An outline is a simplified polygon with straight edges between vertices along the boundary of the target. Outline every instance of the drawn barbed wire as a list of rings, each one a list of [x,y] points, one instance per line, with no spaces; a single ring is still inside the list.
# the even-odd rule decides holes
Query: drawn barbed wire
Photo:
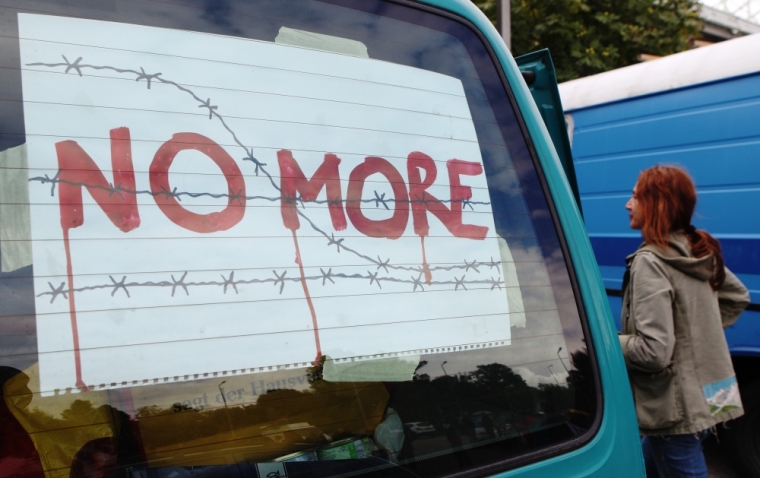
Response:
[[[282,193],[281,189],[270,172],[266,168],[267,164],[254,157],[253,147],[248,147],[241,141],[220,112],[218,105],[213,105],[210,98],[203,99],[190,89],[172,80],[163,77],[161,72],[147,73],[142,66],[139,71],[132,69],[82,63],[83,58],[79,57],[72,62],[63,54],[63,63],[48,63],[40,62],[28,63],[24,66],[42,66],[50,68],[65,67],[64,74],[74,70],[81,78],[83,69],[106,70],[122,74],[134,75],[135,81],[146,80],[147,89],[151,89],[151,81],[171,86],[191,96],[197,103],[198,108],[208,109],[209,120],[217,119],[224,128],[231,136],[235,144],[245,152],[245,156],[240,159],[254,163],[256,177],[261,172],[269,181],[271,185],[280,195],[276,196],[246,196],[246,200],[263,200],[273,202],[285,200],[298,202],[304,207],[304,201],[301,197],[290,198]],[[180,201],[182,196],[194,197],[231,198],[243,198],[230,191],[226,194],[179,192],[175,189],[171,191],[154,192],[145,190],[134,191],[123,188],[120,184],[114,185],[109,183],[109,187],[72,182],[60,179],[59,172],[51,179],[48,175],[32,178],[28,181],[37,181],[43,184],[51,184],[51,194],[53,196],[56,184],[63,183],[103,189],[112,194],[119,194],[123,199],[123,194],[143,194],[172,196]],[[308,217],[302,209],[296,209],[296,213],[307,222],[313,230],[328,240],[328,246],[335,245],[339,254],[342,250],[354,255],[379,269],[403,271],[419,271],[420,267],[414,267],[392,264],[389,258],[384,262],[378,255],[377,259],[345,245],[345,238],[335,239],[333,233],[329,234]],[[388,210],[388,203],[399,202],[375,191],[375,197],[370,199],[361,199],[362,204],[374,202],[378,209],[381,204]],[[438,200],[451,203],[461,202],[463,209],[469,206],[474,211],[474,205],[490,205],[490,202],[465,199],[459,200]],[[422,198],[408,199],[409,203],[426,203],[432,200],[424,198],[424,193]],[[317,200],[312,202],[323,204],[330,202],[330,200]],[[451,266],[459,269],[464,266]]]
[[[318,205],[333,204],[369,204],[374,203],[379,210],[381,204],[388,211],[388,203],[423,204],[434,202],[430,199],[405,199],[385,198],[385,193],[380,194],[374,189],[374,198],[365,198],[357,200],[341,199],[323,199],[305,200],[300,195],[295,197],[283,196],[242,195],[238,192],[218,193],[178,191],[176,187],[169,191],[165,189],[158,192],[147,190],[135,190],[123,187],[120,183],[114,186],[111,182],[106,186],[79,181],[73,181],[60,178],[61,169],[52,178],[47,174],[30,178],[27,182],[39,182],[43,184],[51,184],[51,196],[55,195],[55,188],[57,184],[63,184],[91,189],[99,189],[107,192],[111,195],[116,194],[125,199],[124,194],[133,195],[144,195],[168,197],[172,197],[181,202],[183,196],[194,198],[207,197],[215,199],[230,198],[234,200],[246,199],[246,201],[261,200],[272,202],[283,202],[293,204],[300,204],[305,209],[305,203],[313,203]],[[491,205],[489,201],[476,201],[464,199],[435,199],[442,203],[461,203],[463,208],[470,207],[471,211],[475,211],[473,206],[482,205]]]
[[[80,293],[87,291],[110,290],[112,298],[121,290],[129,298],[131,298],[130,289],[151,287],[171,289],[172,298],[180,289],[189,297],[191,288],[204,287],[216,287],[222,289],[222,293],[226,295],[229,289],[239,294],[238,285],[263,284],[272,284],[279,287],[279,295],[283,293],[286,283],[299,283],[303,280],[315,282],[321,281],[323,287],[329,283],[336,284],[335,279],[369,281],[369,285],[375,285],[382,290],[382,282],[412,285],[412,292],[425,291],[425,287],[434,287],[453,286],[454,292],[461,288],[467,292],[467,285],[483,285],[490,286],[490,290],[502,289],[502,278],[466,279],[466,275],[448,280],[435,280],[427,283],[423,277],[424,271],[417,269],[418,275],[405,278],[379,276],[379,272],[353,273],[333,272],[333,268],[319,268],[320,273],[301,277],[287,277],[287,269],[272,271],[273,276],[252,278],[235,278],[235,270],[229,270],[229,276],[220,273],[221,280],[192,281],[188,279],[189,271],[184,271],[178,279],[174,274],[169,274],[169,278],[158,281],[135,281],[127,282],[127,274],[118,279],[109,274],[110,283],[84,286],[68,289],[63,281],[57,286],[48,281],[49,291],[38,293],[36,297],[51,296],[50,303],[54,302],[60,295],[67,300],[70,292]]]

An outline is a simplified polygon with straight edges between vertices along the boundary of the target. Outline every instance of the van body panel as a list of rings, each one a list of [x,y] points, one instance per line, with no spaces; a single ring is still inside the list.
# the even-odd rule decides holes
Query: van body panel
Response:
[[[630,476],[644,476],[643,464],[633,403],[624,363],[605,290],[590,241],[570,186],[548,131],[517,65],[498,32],[485,15],[470,2],[440,1],[424,0],[425,3],[447,9],[467,19],[477,26],[486,38],[500,62],[507,80],[511,87],[534,146],[554,202],[574,265],[574,270],[586,310],[591,335],[594,339],[602,383],[603,403],[603,414],[597,433],[593,440],[581,448],[553,459],[538,463],[498,476],[530,476],[534,472],[540,475],[549,474],[560,476],[609,476],[628,469]]]

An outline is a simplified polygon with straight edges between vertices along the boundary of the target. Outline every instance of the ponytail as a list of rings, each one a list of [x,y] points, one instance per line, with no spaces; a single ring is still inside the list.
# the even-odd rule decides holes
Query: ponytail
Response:
[[[685,232],[691,244],[692,255],[697,258],[712,254],[714,258],[713,268],[714,272],[709,281],[712,289],[717,290],[722,286],[725,280],[725,271],[720,242],[704,230],[697,230],[694,226],[690,225],[685,228]]]

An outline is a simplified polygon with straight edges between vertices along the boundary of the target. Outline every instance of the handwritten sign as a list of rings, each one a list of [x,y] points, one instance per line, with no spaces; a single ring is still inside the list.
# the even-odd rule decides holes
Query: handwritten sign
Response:
[[[41,383],[43,390],[144,385],[168,380],[189,380],[210,372],[246,373],[269,368],[304,368],[323,355],[340,362],[509,344],[509,308],[504,295],[500,256],[480,150],[461,82],[453,77],[377,60],[262,41],[98,21],[19,14]]]

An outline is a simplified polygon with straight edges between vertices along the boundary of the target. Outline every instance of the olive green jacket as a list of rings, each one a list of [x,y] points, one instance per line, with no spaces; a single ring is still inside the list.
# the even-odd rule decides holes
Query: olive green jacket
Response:
[[[723,329],[733,324],[749,302],[749,292],[727,268],[725,282],[719,291],[713,291],[708,281],[712,274],[714,259],[712,255],[694,258],[687,237],[675,232],[669,239],[669,248],[665,250],[645,244],[627,258],[627,270],[623,288],[622,333],[619,337],[633,393],[641,434],[664,435],[694,433],[742,415],[743,411],[735,376]]]

